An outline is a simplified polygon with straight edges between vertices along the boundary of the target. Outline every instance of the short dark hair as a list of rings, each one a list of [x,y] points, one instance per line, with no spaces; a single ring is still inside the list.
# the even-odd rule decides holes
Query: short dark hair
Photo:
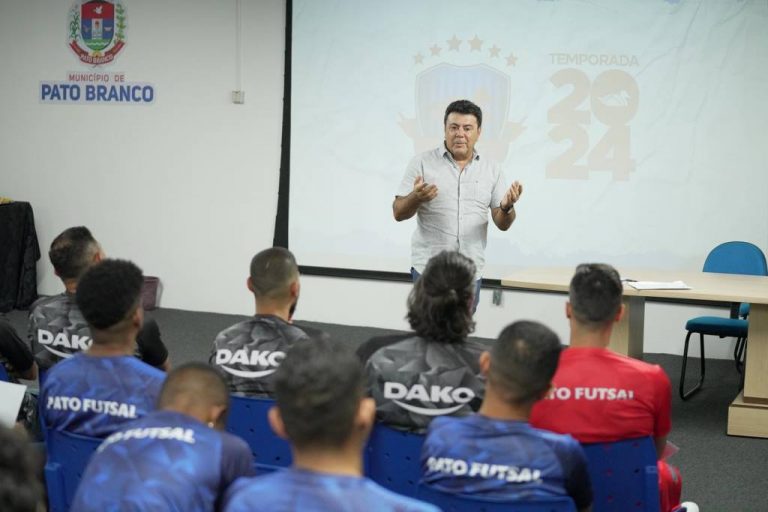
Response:
[[[209,405],[222,405],[228,407],[229,401],[229,389],[220,371],[216,368],[206,363],[200,362],[189,362],[175,368],[169,372],[163,384],[158,401],[158,407],[162,409],[176,402],[178,398],[184,395],[190,396]]]
[[[288,352],[274,376],[275,399],[288,437],[292,444],[300,448],[313,447],[338,448],[344,444],[352,433],[355,417],[364,394],[364,379],[362,367],[358,359],[349,347],[328,339],[319,339],[295,344]]]
[[[257,253],[252,259],[250,266],[250,277],[256,298],[287,298],[287,287],[299,274],[298,267],[294,255],[287,249],[280,247],[273,247]]]
[[[79,279],[89,267],[94,256],[99,249],[98,243],[87,228],[82,226],[68,228],[55,238],[51,244],[49,251],[49,258],[59,277],[63,279]]]
[[[85,319],[91,327],[101,330],[107,329],[124,320],[139,307],[143,278],[142,270],[131,261],[112,259],[106,259],[90,268],[82,277],[79,282],[76,293],[76,302]]]
[[[30,444],[22,435],[9,428],[0,425],[0,509],[4,512],[33,512],[40,510],[42,491],[42,486],[36,475],[36,466],[38,462]]]
[[[606,264],[591,263],[578,265],[570,283],[569,294],[570,303],[574,317],[581,324],[592,329],[599,328],[612,323],[620,309],[623,289],[619,274],[612,266]]]
[[[429,260],[423,273],[415,282],[408,298],[408,311],[407,318],[412,329],[420,336],[434,341],[450,343],[463,342],[474,329],[474,322],[472,316],[472,308],[475,290],[475,279],[476,267],[472,260],[456,251],[442,251]]]
[[[532,321],[518,321],[506,327],[501,333],[491,349],[491,358],[489,378],[495,389],[505,401],[516,404],[527,404],[537,401],[549,387],[558,365],[561,349],[561,343],[556,333],[541,323]]]
[[[450,113],[455,113],[472,115],[476,118],[479,129],[482,124],[482,111],[478,105],[468,100],[464,99],[465,100],[458,100],[450,103],[446,109],[444,117],[444,126],[447,122],[447,120]]]

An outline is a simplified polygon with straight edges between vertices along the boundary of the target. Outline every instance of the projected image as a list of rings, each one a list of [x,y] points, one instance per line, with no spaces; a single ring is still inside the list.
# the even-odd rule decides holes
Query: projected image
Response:
[[[759,137],[768,109],[764,94],[768,68],[753,63],[768,45],[768,35],[759,21],[768,17],[768,5],[730,0],[719,2],[615,1],[481,1],[472,4],[473,16],[467,16],[465,3],[399,0],[385,3],[336,2],[333,8],[306,0],[295,0],[293,13],[290,218],[288,242],[302,264],[322,267],[409,272],[417,217],[396,223],[391,206],[412,157],[443,145],[445,108],[454,100],[469,99],[482,109],[482,129],[475,148],[481,159],[498,163],[505,188],[519,180],[526,190],[515,207],[517,219],[507,232],[494,228],[489,207],[484,277],[500,278],[512,269],[534,265],[573,265],[585,261],[608,261],[617,266],[699,269],[708,250],[726,240],[746,240],[768,249],[768,173],[763,172],[768,150]]]

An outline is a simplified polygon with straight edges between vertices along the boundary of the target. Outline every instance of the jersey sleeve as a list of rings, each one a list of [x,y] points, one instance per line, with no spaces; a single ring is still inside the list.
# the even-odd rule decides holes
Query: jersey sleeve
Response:
[[[591,481],[587,467],[587,461],[586,456],[578,442],[571,438],[567,445],[567,450],[564,460],[565,489],[569,495],[573,499],[577,509],[581,510],[586,508],[592,504],[593,498]]]
[[[419,176],[423,176],[421,155],[418,155],[409,162],[406,171],[398,187],[395,195],[399,197],[404,197],[408,195],[412,192],[415,179]]]
[[[30,349],[19,336],[15,329],[4,321],[0,320],[0,353],[13,367],[18,372],[24,373],[30,369],[34,363],[34,358]]]
[[[507,189],[506,184],[503,173],[498,165],[495,166],[496,180],[493,187],[491,195],[491,201],[490,208],[495,208],[499,207],[502,200],[503,199]]]
[[[253,456],[249,447],[243,440],[235,436],[224,433],[222,433],[221,483],[220,496],[238,478],[243,477],[254,476]]]
[[[655,398],[654,425],[654,437],[663,437],[668,435],[671,430],[671,386],[669,378],[660,366],[655,366],[656,371],[652,377],[653,381]]]
[[[159,327],[156,321],[147,318],[137,336],[137,342],[141,355],[141,359],[146,363],[154,367],[159,368],[165,363],[168,357],[168,351],[161,338]]]

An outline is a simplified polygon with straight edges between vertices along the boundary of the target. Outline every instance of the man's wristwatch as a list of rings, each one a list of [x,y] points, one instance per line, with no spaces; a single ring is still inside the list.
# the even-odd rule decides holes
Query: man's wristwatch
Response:
[[[514,203],[512,203],[505,209],[500,206],[501,211],[505,214],[509,214],[514,208]]]

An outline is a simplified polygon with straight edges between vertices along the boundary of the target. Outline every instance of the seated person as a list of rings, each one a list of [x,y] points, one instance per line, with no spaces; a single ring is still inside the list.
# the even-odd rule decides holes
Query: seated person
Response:
[[[298,266],[292,253],[285,248],[275,247],[260,252],[253,257],[250,266],[250,274],[246,282],[248,288],[254,295],[256,307],[256,316],[225,329],[215,337],[209,362],[222,370],[231,392],[247,396],[269,397],[273,395],[273,375],[289,348],[297,342],[327,336],[318,330],[294,325],[292,321],[300,291]]]
[[[140,419],[122,426],[105,440],[89,463],[71,508],[80,512],[99,512],[111,510],[172,510],[188,512],[206,512],[220,509],[220,501],[224,492],[236,478],[254,475],[251,451],[247,444],[236,436],[223,432],[229,400],[226,384],[217,370],[204,363],[188,363],[171,371],[162,387],[157,410]]]
[[[661,458],[671,426],[671,388],[669,379],[661,367],[653,365],[615,353],[608,349],[614,323],[619,321],[624,309],[621,298],[623,287],[618,273],[613,267],[603,264],[583,264],[578,266],[570,284],[569,297],[565,310],[570,324],[570,347],[564,350],[554,381],[555,390],[533,408],[530,422],[537,427],[572,435],[582,443],[607,442],[649,436],[655,439],[658,457]],[[660,491],[663,511],[671,510],[679,504],[681,489],[680,472],[659,459]]]
[[[80,277],[93,265],[102,260],[105,256],[101,247],[86,227],[73,227],[64,231],[53,240],[48,254],[56,274],[62,281],[65,287],[65,293],[39,299],[30,307],[29,326],[29,336],[31,347],[40,368],[45,371],[60,361],[88,348],[92,340],[91,333],[82,315],[75,302],[75,295]],[[136,339],[137,346],[136,355],[146,363],[166,371],[170,366],[167,349],[162,341],[157,323],[153,320],[146,320]]]
[[[227,494],[224,511],[229,512],[285,511],[334,512],[373,510],[380,512],[430,512],[438,510],[432,506],[393,493],[362,476],[363,464],[362,453],[374,421],[375,406],[372,400],[364,397],[364,383],[361,365],[354,355],[343,346],[321,338],[315,342],[297,344],[291,349],[275,374],[274,382],[276,405],[269,413],[270,424],[276,433],[290,442],[293,454],[293,467],[270,474],[236,482]]]
[[[376,337],[361,345],[357,352],[365,367],[368,383],[368,392],[376,401],[377,419],[397,428],[423,432],[433,417],[441,415],[466,415],[479,408],[482,399],[484,386],[477,361],[485,346],[466,338],[475,329],[472,317],[475,288],[475,265],[469,258],[457,252],[443,251],[430,259],[422,275],[417,279],[409,296],[407,318],[414,332],[403,335]]]
[[[537,498],[570,496],[579,511],[591,510],[592,493],[586,459],[580,444],[571,437],[534,428],[528,423],[531,407],[550,390],[561,349],[557,335],[548,328],[536,322],[520,321],[505,328],[491,350],[481,355],[480,365],[487,380],[484,400],[478,413],[462,418],[443,417],[435,419],[430,425],[422,452],[423,483],[445,492],[477,495],[498,500],[523,501]]]
[[[18,382],[18,379],[36,380],[38,375],[38,368],[33,355],[26,343],[21,339],[11,324],[5,318],[0,318],[0,363],[5,369],[9,377],[11,382]]]
[[[4,512],[37,512],[46,510],[43,498],[43,488],[38,477],[38,471],[42,465],[42,461],[37,459],[38,454],[25,436],[18,432],[0,425],[0,509]]]
[[[7,374],[10,382],[18,383],[19,379],[34,380],[38,379],[38,368],[33,355],[26,343],[21,339],[11,324],[4,318],[0,317],[0,363]],[[36,438],[40,436],[39,427],[37,401],[36,392],[26,391],[17,420],[22,423],[26,430]]]
[[[154,409],[165,374],[134,357],[136,335],[142,324],[143,312],[140,301],[143,278],[141,270],[133,263],[121,260],[104,260],[87,271],[80,280],[76,296],[77,305],[85,319],[93,338],[90,348],[58,363],[50,370],[41,390],[40,399],[42,415],[47,427],[93,437],[106,437],[128,422],[144,416]]]

